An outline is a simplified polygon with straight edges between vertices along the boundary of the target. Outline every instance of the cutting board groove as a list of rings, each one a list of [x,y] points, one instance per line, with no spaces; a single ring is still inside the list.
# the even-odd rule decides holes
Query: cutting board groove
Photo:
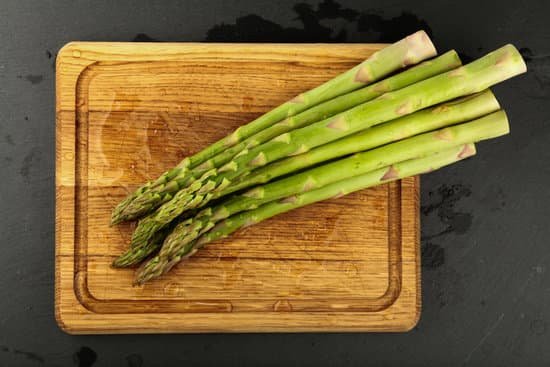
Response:
[[[109,227],[109,215],[114,205],[139,184],[162,173],[165,169],[269,109],[353,66],[383,45],[165,44],[89,43],[76,41],[64,47],[58,55],[56,81],[56,318],[62,329],[70,333],[119,333],[307,331],[405,331],[416,325],[420,311],[418,178],[411,178],[355,193],[346,197],[315,204],[268,220],[206,247],[165,277],[141,287],[131,287],[133,271],[112,269],[108,264],[127,247],[133,224]]]

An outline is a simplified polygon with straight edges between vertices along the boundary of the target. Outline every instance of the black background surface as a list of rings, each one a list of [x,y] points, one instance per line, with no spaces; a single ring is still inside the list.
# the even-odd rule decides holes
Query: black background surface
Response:
[[[547,19],[550,3],[543,1],[500,1],[497,6],[485,1],[379,1],[311,0],[305,3],[269,0],[217,1],[14,1],[0,1],[0,193],[0,366],[121,366],[291,365],[463,366],[550,366],[550,232],[548,205],[550,201],[550,131],[548,98],[550,91],[550,30]],[[62,333],[54,321],[54,66],[56,52],[69,40],[128,41],[373,42],[392,42],[422,27],[431,34],[440,52],[456,47],[465,62],[509,42],[523,50],[530,72],[493,89],[512,120],[512,135],[479,145],[478,156],[422,178],[422,211],[423,313],[417,328],[406,334],[264,334],[73,336]]]

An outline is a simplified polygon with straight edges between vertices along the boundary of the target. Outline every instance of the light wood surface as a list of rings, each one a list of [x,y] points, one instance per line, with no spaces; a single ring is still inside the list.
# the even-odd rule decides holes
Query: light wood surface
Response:
[[[347,45],[331,44],[287,45],[275,44],[147,44],[74,42],[64,47],[57,58],[56,233],[56,318],[61,328],[70,333],[266,332],[325,331],[406,331],[416,324],[420,311],[418,178],[412,178],[299,209],[245,229],[227,239],[211,244],[163,278],[140,287],[132,287],[133,270],[112,270],[109,263],[127,247],[133,224],[109,227],[109,215],[115,204],[145,180],[155,177],[187,155],[191,154],[269,109],[357,64],[382,46],[363,44]]]

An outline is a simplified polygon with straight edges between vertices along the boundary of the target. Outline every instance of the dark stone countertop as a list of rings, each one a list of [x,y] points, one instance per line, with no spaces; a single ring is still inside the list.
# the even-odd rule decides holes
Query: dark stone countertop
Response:
[[[0,156],[4,178],[0,183],[0,231],[1,235],[0,366],[97,366],[240,365],[357,365],[400,366],[419,365],[550,366],[550,250],[549,246],[550,162],[550,103],[550,31],[547,20],[550,3],[543,1],[502,1],[495,5],[482,1],[436,1],[373,0],[369,1],[311,0],[306,3],[267,0],[197,1],[170,0],[161,2],[129,1],[1,1],[0,6]],[[479,145],[479,156],[422,178],[422,210],[423,312],[417,328],[406,334],[279,334],[74,336],[64,334],[55,324],[53,306],[54,260],[54,64],[56,52],[70,40],[129,41],[372,42],[391,42],[422,27],[429,31],[441,51],[456,47],[466,62],[510,41],[520,48],[527,61],[530,72],[493,89],[511,118],[512,135]]]

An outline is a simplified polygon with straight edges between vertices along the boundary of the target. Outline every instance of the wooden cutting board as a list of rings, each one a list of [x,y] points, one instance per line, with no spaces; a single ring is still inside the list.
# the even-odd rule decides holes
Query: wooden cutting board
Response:
[[[419,319],[420,305],[418,178],[412,178],[309,206],[277,217],[241,231],[225,240],[210,244],[163,278],[141,287],[132,287],[133,270],[112,270],[110,262],[126,248],[133,228],[131,224],[109,227],[109,215],[116,203],[141,183],[156,176],[182,159],[298,93],[321,83],[358,63],[383,46],[364,44],[168,44],[92,43],[74,42],[64,47],[58,55],[56,81],[57,140],[56,147],[56,319],[62,329],[70,333],[256,332],[339,331],[403,331],[411,329]]]

